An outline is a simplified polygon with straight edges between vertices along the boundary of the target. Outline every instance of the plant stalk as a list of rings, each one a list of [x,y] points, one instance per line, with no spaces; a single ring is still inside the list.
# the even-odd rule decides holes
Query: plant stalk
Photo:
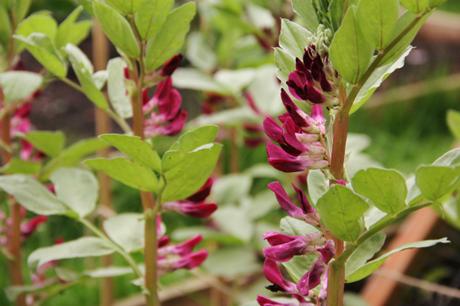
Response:
[[[105,69],[108,60],[109,50],[108,42],[99,24],[95,19],[92,33],[93,37],[93,59],[96,70],[101,70]],[[102,208],[110,211],[112,208],[111,179],[105,174],[99,171],[98,177],[100,188],[99,195]],[[111,129],[111,124],[110,119],[106,112],[96,107],[95,108],[95,128],[96,136],[103,134],[110,133]],[[100,306],[110,306],[114,303],[113,291],[114,287],[112,278],[104,278],[102,281],[100,291]],[[102,264],[104,267],[108,267],[112,266],[113,262],[112,256],[109,255],[102,258]],[[108,157],[110,152],[106,149],[98,151],[98,155],[102,157]]]
[[[20,229],[22,220],[21,211],[21,206],[11,197],[9,197],[10,216],[12,222],[10,228],[8,240],[8,249],[13,258],[9,264],[10,272],[11,285],[16,286],[22,286],[24,283],[22,272],[22,263],[21,244],[22,238]],[[1,120],[1,141],[9,148],[11,144],[11,114],[7,111]],[[12,156],[11,152],[7,150],[2,150],[1,153],[3,166],[11,160]],[[25,306],[26,304],[24,295],[20,295],[16,301],[16,306]],[[5,108],[3,92],[0,88],[0,103]]]
[[[340,86],[339,91],[339,98],[341,107],[335,119],[333,129],[333,144],[331,158],[331,164],[330,168],[332,174],[336,180],[341,180],[345,179],[345,173],[344,166],[345,162],[346,148],[349,126],[349,111],[351,107],[350,103],[348,103],[344,86]],[[327,306],[343,306],[345,278],[345,266],[335,261],[340,257],[344,251],[345,246],[343,241],[334,237],[336,252],[335,258],[329,266],[328,277],[328,293]]]
[[[145,273],[144,285],[147,290],[146,298],[147,306],[159,306],[160,302],[158,294],[158,281],[157,256],[158,250],[157,223],[158,203],[156,204],[152,193],[148,192],[141,192],[141,198],[144,211],[145,223],[144,234],[145,242],[144,251]],[[132,17],[130,22],[135,33],[141,52],[140,56],[137,62],[138,65],[134,67],[134,80],[136,84],[136,89],[132,97],[133,119],[133,131],[136,136],[145,139],[144,129],[143,98],[142,94],[145,76],[145,66],[144,62],[145,52],[144,53],[145,46]]]

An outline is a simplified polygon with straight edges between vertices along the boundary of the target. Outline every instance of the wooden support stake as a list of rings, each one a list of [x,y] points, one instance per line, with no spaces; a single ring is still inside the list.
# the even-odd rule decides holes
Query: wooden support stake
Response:
[[[92,33],[93,59],[94,64],[97,71],[105,69],[108,61],[109,53],[109,44],[99,24],[95,19]],[[109,177],[101,172],[99,172],[98,176],[100,188],[100,202],[103,210],[112,210],[112,200],[111,181]],[[99,135],[111,132],[111,124],[109,116],[102,110],[96,107],[95,110],[95,129],[96,135]],[[113,282],[111,278],[106,278],[102,280],[100,295],[100,306],[109,306],[113,305],[114,299],[113,295],[114,287]],[[106,256],[102,258],[102,265],[109,268],[112,264],[112,256]],[[98,152],[98,155],[102,157],[108,157],[109,153],[108,149],[105,149]]]

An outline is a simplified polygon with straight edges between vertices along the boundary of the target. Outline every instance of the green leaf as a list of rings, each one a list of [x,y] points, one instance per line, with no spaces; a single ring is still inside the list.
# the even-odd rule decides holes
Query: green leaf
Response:
[[[75,168],[62,168],[51,174],[51,180],[55,187],[57,198],[64,203],[74,211],[77,212],[80,217],[84,217],[90,214],[95,208],[98,197],[99,185],[95,176],[90,172],[86,170]]]
[[[275,48],[274,55],[275,59],[275,63],[279,70],[278,75],[282,80],[282,81],[286,81],[287,80],[290,73],[295,70],[295,60],[293,56],[292,56],[281,48]]]
[[[133,31],[127,20],[114,9],[99,0],[93,1],[93,10],[95,15],[100,23],[103,30],[114,45],[127,55],[127,56],[135,58],[139,57],[140,53],[140,49]]]
[[[190,33],[187,43],[186,53],[187,57],[194,66],[202,70],[212,72],[215,68],[217,64],[217,60],[216,56],[206,40],[206,37],[202,33],[198,32]]]
[[[460,180],[460,167],[430,166],[422,166],[417,169],[416,174],[416,182],[421,191],[423,196],[429,200],[436,201],[452,191],[459,186]]]
[[[153,150],[152,146],[138,137],[134,136],[130,136],[117,134],[106,134],[99,137],[116,148],[121,152],[127,155],[128,157],[142,165],[153,169],[157,171],[161,171],[161,160],[157,152]]]
[[[41,179],[47,179],[49,175],[57,169],[61,167],[71,167],[76,165],[86,156],[108,147],[107,143],[99,139],[96,138],[92,139],[88,139],[80,141],[65,149],[57,156],[48,162],[44,168],[41,175],[40,174]]]
[[[218,127],[214,125],[206,125],[208,126],[203,126],[192,130],[185,133],[172,145],[169,151],[174,152],[172,151],[177,151],[185,153],[186,152],[192,151],[197,148],[204,145],[214,142],[217,136],[218,131]]]
[[[24,139],[31,143],[36,149],[46,154],[51,157],[55,157],[61,152],[65,145],[65,135],[59,131],[55,132],[47,131],[34,131],[27,133],[24,137]]]
[[[210,92],[225,95],[230,95],[231,91],[222,84],[215,80],[210,76],[196,69],[190,68],[180,68],[175,71],[173,80],[176,87],[183,89],[200,90],[198,91]]]
[[[52,74],[56,76],[61,78],[67,76],[67,68],[66,64],[62,58],[59,54],[50,38],[44,34],[40,33],[35,33],[26,37],[18,35],[15,36],[15,39],[23,43],[25,47],[42,66],[48,71]]]
[[[142,6],[142,0],[106,0],[106,1],[111,7],[115,8],[121,13],[124,15],[127,15],[135,13],[142,8],[142,10],[149,9],[149,8]]]
[[[30,72],[22,71],[10,71],[8,72],[0,73],[0,87],[3,91],[5,102],[10,103],[16,103],[21,102],[25,100],[31,96],[41,87],[43,80],[42,76],[39,74]]]
[[[359,171],[353,178],[352,181],[353,189],[358,193],[370,199],[375,205],[379,209],[390,214],[395,214],[407,208],[405,200],[408,192],[405,179],[400,173],[394,170],[371,168],[368,169]]]
[[[400,17],[394,29],[392,36],[392,40],[396,40],[396,44],[388,51],[381,61],[381,65],[387,65],[388,63],[392,63],[402,56],[401,55],[405,53],[416,36],[418,32],[425,22],[429,16],[428,14],[421,16],[416,15],[410,12],[406,12],[403,16]]]
[[[31,5],[31,1],[33,0],[16,0],[15,3],[15,8],[14,6],[16,22],[20,22],[24,19],[28,12]]]
[[[337,185],[329,189],[327,193],[322,196],[318,201],[317,206],[322,222],[331,233],[336,237],[346,241],[356,241],[365,230],[364,223],[364,214],[368,208],[368,204],[363,199],[346,187]]]
[[[304,53],[304,49],[311,43],[313,42],[313,37],[311,32],[296,23],[286,19],[282,19],[281,31],[279,41],[279,45],[293,57],[302,58]]]
[[[290,261],[282,264],[294,282],[298,283],[305,273],[311,269],[318,257],[318,255],[314,253],[309,253],[311,254],[301,256],[297,256],[293,257]]]
[[[307,178],[308,182],[308,194],[313,202],[315,205],[321,197],[326,193],[329,187],[329,181],[325,175],[323,174],[321,170],[310,170]]]
[[[453,110],[449,110],[447,116],[447,122],[450,129],[452,133],[457,140],[460,140],[460,112]]]
[[[48,262],[57,260],[78,258],[95,257],[112,254],[115,251],[109,246],[107,242],[99,238],[93,237],[84,237],[79,239],[59,244],[49,247],[41,248],[34,251],[28,258],[28,263],[30,266],[35,265],[38,267]]]
[[[307,29],[311,31],[312,32],[316,32],[316,30],[319,24],[315,9],[314,8],[312,0],[293,0],[292,2],[293,8],[296,13],[301,19],[307,27]]]
[[[183,158],[177,158],[177,155],[165,155],[167,159],[162,162],[168,165],[174,164],[174,166],[164,170],[164,174],[167,184],[163,194],[162,201],[171,201],[184,199],[195,193],[206,181],[212,173],[217,163],[222,147],[220,144],[209,143],[186,153],[180,154]]]
[[[389,257],[394,254],[408,249],[421,248],[425,248],[433,246],[440,243],[444,244],[449,242],[447,238],[441,238],[443,239],[433,240],[420,241],[418,242],[405,244],[375,259],[368,262],[357,270],[350,274],[346,276],[346,281],[349,283],[355,282],[363,279],[371,274],[381,266],[385,261]]]
[[[233,175],[227,175],[218,179],[214,184],[212,190],[212,197],[214,201],[220,205],[227,204],[233,204],[237,203],[242,199],[248,195],[251,188],[252,182],[252,178],[246,175],[235,174]]]
[[[287,234],[295,236],[304,236],[313,233],[318,232],[318,229],[317,229],[311,225],[301,220],[296,219],[291,217],[285,217],[281,219],[280,224],[281,231]]]
[[[127,213],[125,214],[121,214],[110,218],[103,222],[104,230],[109,237],[126,251],[129,252],[133,252],[141,249],[144,245],[144,223],[142,214]]]
[[[433,165],[440,166],[459,166],[460,164],[460,148],[456,148],[454,149],[449,151],[436,160],[433,164]]]
[[[19,24],[15,34],[20,36],[27,37],[34,33],[39,33],[43,34],[49,38],[51,42],[55,43],[54,42],[58,29],[56,21],[48,14],[37,13],[30,16],[24,20]]]
[[[110,102],[117,114],[124,118],[131,118],[133,114],[131,102],[131,97],[125,83],[124,71],[127,66],[126,62],[121,58],[116,58],[110,60],[107,67],[108,77],[108,84],[107,89]]]
[[[98,107],[105,110],[109,108],[107,101],[104,95],[97,87],[93,78],[93,67],[91,63],[84,53],[77,47],[73,45],[69,44],[64,48],[69,57],[69,59],[76,74],[83,90],[88,99],[94,103]]]
[[[210,254],[209,258],[204,262],[204,268],[213,275],[230,278],[236,278],[234,277],[249,275],[260,270],[260,266],[257,261],[255,253],[252,249],[245,247],[238,248],[228,248],[219,250]]]
[[[345,270],[346,272],[346,276],[351,275],[355,272],[360,268],[365,265],[367,261],[374,257],[376,253],[378,253],[384,245],[386,237],[384,233],[377,233],[366,240],[356,248],[356,249],[351,255],[346,262]]]
[[[427,10],[431,9],[430,2],[430,0],[401,0],[401,4],[408,10],[413,13],[417,14],[426,12]]]
[[[367,38],[371,44],[379,50],[383,50],[391,42],[393,31],[399,16],[399,5],[398,0],[361,0],[358,7],[357,14],[358,21],[363,34]]]
[[[230,234],[245,242],[249,242],[252,237],[254,230],[251,220],[245,210],[238,207],[231,206],[227,206],[219,209],[213,214],[212,219],[220,229],[226,233]]]
[[[70,210],[46,188],[30,176],[20,175],[16,175],[0,176],[0,188],[9,194],[15,197],[18,202],[28,210],[41,215],[60,215],[65,214]]]
[[[154,37],[159,31],[168,18],[168,15],[172,8],[174,4],[174,0],[143,0],[141,5],[142,9],[136,12],[135,16],[135,20],[136,26],[140,34],[143,39],[147,40]]]
[[[0,46],[3,45],[4,49],[8,49],[10,38],[12,34],[12,30],[10,22],[10,19],[7,11],[4,7],[0,6]]]
[[[147,168],[144,167],[125,158],[105,159],[97,159],[87,160],[83,163],[94,170],[103,172],[112,178],[126,185],[139,190],[149,192],[156,192],[158,188],[158,180],[154,173]]]
[[[335,34],[330,47],[330,55],[333,66],[345,80],[352,84],[356,84],[367,70],[371,61],[373,50],[372,46],[368,43],[359,26],[355,8],[351,7],[347,12],[341,26]]]
[[[186,34],[190,31],[190,24],[194,17],[196,12],[196,4],[193,2],[189,2],[173,10],[168,16],[160,31],[148,42],[146,52],[146,67],[148,71],[152,71],[156,69],[180,51],[184,43]]]
[[[376,69],[372,74],[367,80],[359,92],[356,98],[350,111],[351,114],[355,112],[363,106],[372,96],[375,92],[390,75],[397,70],[402,68],[404,66],[406,57],[409,55],[412,50],[412,47],[408,47],[406,51],[394,62],[390,62]]]
[[[0,169],[0,172],[4,174],[23,174],[36,175],[40,172],[41,166],[41,164],[36,162],[21,160],[23,159],[13,158],[13,159]]]
[[[92,25],[91,21],[83,21],[77,22],[78,17],[80,16],[83,10],[83,7],[79,6],[60,24],[57,31],[56,40],[56,47],[59,48],[65,47],[68,44],[79,45],[88,35]]]

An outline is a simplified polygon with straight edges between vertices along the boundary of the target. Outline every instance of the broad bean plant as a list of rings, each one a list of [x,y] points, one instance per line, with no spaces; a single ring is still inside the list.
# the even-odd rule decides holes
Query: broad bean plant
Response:
[[[0,182],[8,208],[0,214],[0,247],[11,264],[11,285],[7,295],[20,306],[41,304],[63,290],[90,279],[127,276],[145,297],[146,306],[159,306],[159,278],[173,271],[200,267],[208,257],[208,251],[199,247],[203,233],[211,230],[203,225],[195,236],[185,229],[181,231],[181,241],[172,244],[161,215],[167,211],[197,218],[212,218],[212,225],[239,238],[229,244],[248,243],[266,227],[263,271],[270,284],[267,288],[271,293],[252,297],[260,306],[342,306],[344,302],[344,285],[369,277],[391,254],[411,248],[423,248],[449,242],[446,238],[410,243],[380,255],[386,239],[383,229],[419,209],[432,206],[453,223],[458,222],[456,207],[460,185],[460,149],[452,150],[429,165],[421,165],[411,177],[405,177],[396,170],[350,164],[360,153],[347,147],[351,141],[348,128],[353,113],[359,110],[390,75],[403,66],[417,32],[442,0],[291,0],[296,22],[289,20],[284,1],[229,1],[217,4],[212,1],[199,1],[200,28],[187,37],[197,10],[194,0],[181,5],[172,0],[80,0],[80,5],[60,25],[46,12],[37,12],[27,17],[31,0],[11,0],[0,3],[0,78],[2,174]],[[79,92],[115,122],[120,133],[104,134],[66,146],[66,137],[62,132],[35,131],[29,120],[30,104],[48,84],[58,81]],[[40,247],[27,257],[32,284],[25,282],[22,274],[21,243],[52,216],[63,216],[85,228],[85,235],[73,241],[56,241],[55,245]],[[105,219],[98,218],[99,184],[96,174],[103,174],[139,192],[143,212],[114,214]],[[98,23],[119,54],[109,61],[105,70],[96,71],[92,62],[78,46],[88,35],[92,23],[80,17],[84,11]],[[234,155],[228,168],[215,171],[223,147],[218,142],[227,138],[234,152],[241,142],[252,149],[265,144],[268,163],[279,172],[260,165],[244,170]],[[123,261],[123,266],[105,266],[78,272],[59,267],[59,262],[72,259],[113,255]],[[178,88],[204,92],[201,115],[191,121]],[[274,199],[288,216],[281,219],[279,230],[258,221],[272,210]],[[20,54],[24,51],[31,54],[44,68],[39,72],[23,71]],[[259,178],[278,179],[256,195],[250,193],[252,184]],[[448,116],[453,132],[458,137],[458,114],[453,112]],[[155,138],[171,138],[170,148],[157,148]],[[253,255],[244,269],[252,273],[259,268]],[[180,52],[186,44],[185,56],[194,68],[179,68],[184,59]],[[109,148],[111,156],[94,158],[95,152]],[[232,174],[219,179],[214,176],[224,172]],[[221,258],[238,260],[238,254]],[[250,254],[261,250],[260,242]],[[55,271],[55,277],[49,277],[49,270]],[[227,205],[218,210],[217,203]]]
[[[348,127],[352,114],[365,104],[380,85],[391,73],[403,66],[405,58],[412,49],[411,42],[432,11],[441,1],[388,1],[372,0],[350,1],[294,1],[293,6],[303,25],[283,19],[279,45],[275,52],[275,60],[279,69],[279,78],[282,82],[281,97],[286,113],[276,118],[267,117],[264,122],[265,133],[272,140],[267,145],[268,162],[279,171],[307,174],[307,189],[293,184],[294,199],[278,181],[269,184],[281,207],[289,216],[281,221],[281,232],[267,232],[264,237],[269,245],[265,250],[264,274],[271,283],[268,289],[289,300],[260,296],[256,299],[261,306],[326,305],[335,306],[344,304],[344,284],[362,280],[380,267],[390,255],[411,248],[422,248],[449,242],[446,238],[411,243],[374,258],[385,242],[384,229],[414,211],[429,206],[440,207],[460,185],[459,150],[450,151],[430,165],[420,166],[408,180],[395,170],[379,168],[363,169],[351,176],[346,172]],[[404,11],[400,14],[401,4]]]

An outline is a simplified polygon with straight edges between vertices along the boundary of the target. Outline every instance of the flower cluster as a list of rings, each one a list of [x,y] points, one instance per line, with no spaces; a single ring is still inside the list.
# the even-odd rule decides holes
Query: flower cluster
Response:
[[[214,180],[210,177],[206,182],[200,189],[200,190],[193,195],[184,200],[172,202],[168,202],[163,205],[163,209],[176,212],[193,217],[198,218],[207,218],[218,209],[216,203],[206,203],[206,199],[210,194],[213,184]]]
[[[158,222],[157,233],[159,237],[158,244],[158,265],[160,274],[162,274],[180,269],[193,269],[201,265],[208,257],[208,252],[205,250],[194,251],[195,247],[202,241],[202,236],[198,235],[182,243],[174,245],[170,244],[170,239],[165,233],[165,228],[162,223],[160,218],[158,218]]]
[[[273,285],[269,287],[272,291],[285,293],[299,301],[300,305],[310,305],[309,301],[319,301],[324,299],[325,291],[325,287],[327,283],[327,266],[329,262],[333,257],[335,253],[333,241],[325,239],[321,232],[317,231],[303,236],[299,235],[295,236],[274,232],[269,232],[264,235],[264,239],[268,242],[269,246],[264,249],[265,262],[264,265],[264,273],[266,277]],[[269,185],[269,189],[273,191],[282,209],[287,212],[289,216],[303,221],[317,227],[319,224],[319,216],[315,209],[309,202],[304,192],[303,192],[293,184],[293,187],[300,205],[298,207],[290,198],[279,182],[274,182]],[[290,261],[294,257],[315,254],[317,259],[310,269],[304,274],[300,280],[296,283],[285,278],[282,272],[282,263]],[[276,305],[292,305],[290,304],[284,304],[272,301],[264,297],[258,297],[259,305],[265,306]],[[321,285],[320,295],[314,296],[311,291]]]
[[[297,172],[303,179],[309,169],[321,169],[329,167],[329,158],[326,142],[326,119],[323,112],[328,100],[335,92],[331,80],[334,74],[330,71],[327,57],[317,52],[316,47],[312,45],[306,49],[303,59],[296,59],[296,69],[290,74],[286,85],[288,91],[282,89],[280,96],[287,112],[278,117],[280,123],[271,117],[267,117],[264,121],[264,131],[272,142],[267,143],[268,162],[275,168],[284,172]],[[326,298],[328,265],[335,254],[335,246],[333,241],[326,238],[320,229],[320,217],[315,208],[309,201],[306,195],[300,188],[293,184],[293,188],[299,205],[296,205],[279,182],[273,182],[267,186],[275,195],[281,207],[290,217],[298,219],[313,226],[317,230],[304,235],[291,235],[274,232],[267,232],[264,237],[268,244],[264,251],[265,260],[264,267],[265,277],[273,284],[267,288],[274,292],[279,292],[292,298],[291,302],[278,302],[262,296],[258,297],[257,302],[262,306],[305,306],[322,305]],[[300,279],[294,280],[285,276],[283,264],[291,260],[295,257],[304,255],[314,256],[315,261]],[[311,107],[311,113],[307,114],[292,100],[291,95],[296,99],[305,102],[307,106]]]
[[[179,65],[182,59],[181,55],[173,57],[169,62],[166,63],[161,71],[161,76],[165,79],[159,83],[152,98],[148,97],[148,89],[144,90],[143,97],[144,106],[143,107],[143,111],[146,117],[144,130],[147,137],[150,137],[158,135],[173,136],[181,132],[184,126],[188,116],[187,110],[182,109],[182,97],[179,91],[173,87],[172,75]]]

